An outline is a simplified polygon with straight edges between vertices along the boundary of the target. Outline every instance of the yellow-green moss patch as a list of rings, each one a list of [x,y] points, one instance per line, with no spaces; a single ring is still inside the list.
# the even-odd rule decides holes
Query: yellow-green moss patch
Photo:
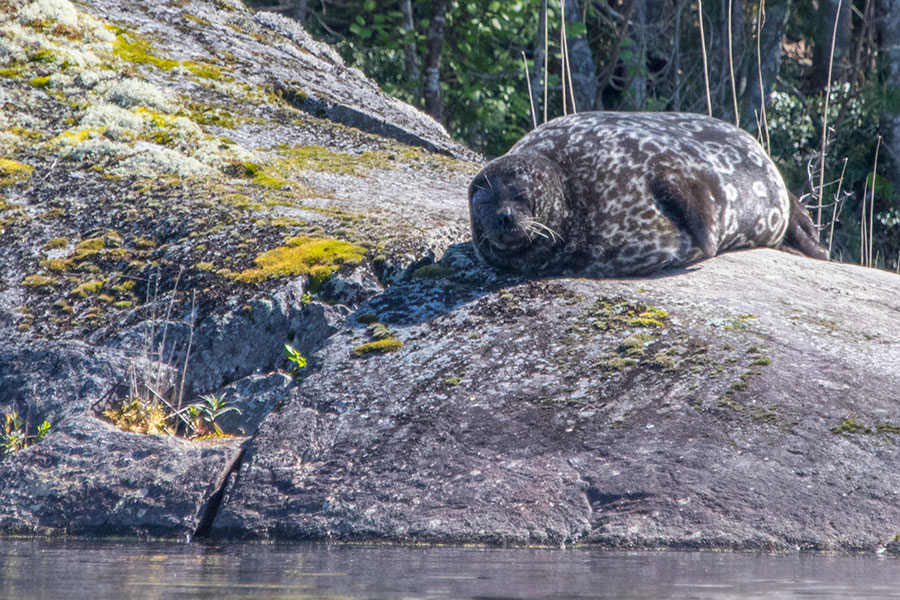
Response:
[[[32,176],[34,169],[29,165],[8,159],[0,159],[0,187],[7,186],[26,181]]]
[[[255,259],[257,267],[243,271],[234,277],[236,281],[244,283],[257,283],[270,278],[309,275],[314,285],[322,282],[343,264],[357,264],[364,258],[365,249],[345,241],[298,236],[287,240],[285,246],[279,246],[262,254]]]
[[[43,245],[44,249],[58,249],[66,247],[68,245],[68,241],[66,238],[58,237],[50,240]]]
[[[74,289],[72,290],[71,295],[80,297],[81,298],[86,298],[90,295],[97,294],[102,288],[104,284],[104,280],[90,280],[79,285]]]
[[[331,151],[321,146],[306,146],[295,148],[281,146],[278,149],[281,155],[290,162],[292,166],[300,170],[308,170],[353,175],[357,175],[372,169],[384,169],[392,167],[392,163],[384,152],[369,151],[356,155]]]
[[[151,64],[163,70],[170,70],[179,65],[179,61],[168,59],[164,59],[151,54],[151,45],[148,40],[131,32],[126,32],[120,28],[115,28],[116,38],[113,49],[113,53],[126,61],[139,64]]]
[[[58,283],[55,278],[47,276],[34,274],[36,275],[32,275],[26,276],[21,283],[26,287],[31,289],[47,291]]]
[[[98,238],[89,238],[82,241],[77,244],[71,258],[76,261],[80,262],[91,258],[99,253],[105,247],[105,243],[102,238],[96,237]]]
[[[368,342],[354,348],[352,352],[353,356],[358,357],[362,357],[373,354],[384,354],[399,351],[403,346],[402,342],[393,338],[388,338],[380,340]]]
[[[39,76],[35,77],[29,81],[29,84],[34,87],[40,88],[44,88],[49,87],[50,76]]]
[[[58,272],[73,270],[75,265],[71,259],[45,259],[39,262],[41,266],[51,271]]]
[[[129,402],[126,402],[117,407],[104,410],[102,414],[114,425],[125,431],[143,434],[170,434],[166,424],[166,414],[159,405],[142,403],[138,398]]]

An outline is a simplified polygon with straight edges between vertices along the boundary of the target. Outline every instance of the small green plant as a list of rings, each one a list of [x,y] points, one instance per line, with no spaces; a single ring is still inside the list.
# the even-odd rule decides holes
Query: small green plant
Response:
[[[11,455],[38,442],[44,438],[52,426],[46,419],[39,425],[35,434],[31,435],[27,435],[27,424],[23,422],[20,416],[16,411],[12,413],[5,413],[3,430],[0,433],[0,447],[3,455]]]
[[[307,360],[302,354],[289,344],[285,344],[284,347],[285,354],[288,360],[292,364],[288,372],[293,377],[299,377],[301,370],[307,366]]]
[[[188,406],[188,414],[190,419],[192,432],[197,437],[227,437],[217,422],[218,417],[230,412],[242,413],[238,408],[231,406],[221,397],[211,394],[200,397],[204,402],[195,403]]]

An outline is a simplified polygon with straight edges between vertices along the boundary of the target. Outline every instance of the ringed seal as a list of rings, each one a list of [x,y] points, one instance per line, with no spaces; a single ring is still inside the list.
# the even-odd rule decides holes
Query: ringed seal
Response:
[[[481,260],[491,265],[528,273],[579,273],[599,277],[645,275],[669,266],[683,265],[725,251],[743,248],[789,246],[813,258],[827,259],[827,251],[818,243],[815,227],[803,207],[789,193],[774,163],[749,134],[724,122],[698,114],[587,112],[554,119],[524,136],[505,155],[486,164],[469,186],[469,204],[473,245]]]

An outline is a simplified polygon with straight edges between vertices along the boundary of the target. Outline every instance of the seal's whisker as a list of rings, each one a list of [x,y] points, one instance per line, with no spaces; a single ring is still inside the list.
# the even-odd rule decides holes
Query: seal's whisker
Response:
[[[551,228],[546,225],[535,219],[530,219],[528,223],[529,229],[534,231],[536,234],[538,228],[546,232],[552,240],[553,242],[560,241],[560,242],[564,241],[563,237],[557,232]],[[540,234],[545,238],[548,236]]]

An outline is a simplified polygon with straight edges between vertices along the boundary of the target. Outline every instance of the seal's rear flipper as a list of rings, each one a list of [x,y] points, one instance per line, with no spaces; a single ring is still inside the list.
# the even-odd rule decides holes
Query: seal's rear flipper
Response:
[[[676,182],[662,175],[657,175],[650,180],[650,191],[663,213],[688,232],[707,257],[712,257],[717,254],[719,233],[714,202],[709,187],[699,181],[682,179]]]
[[[814,224],[804,208],[792,193],[790,199],[790,214],[788,227],[781,245],[794,249],[809,257],[822,260],[829,260],[827,249],[818,242],[818,233]]]

